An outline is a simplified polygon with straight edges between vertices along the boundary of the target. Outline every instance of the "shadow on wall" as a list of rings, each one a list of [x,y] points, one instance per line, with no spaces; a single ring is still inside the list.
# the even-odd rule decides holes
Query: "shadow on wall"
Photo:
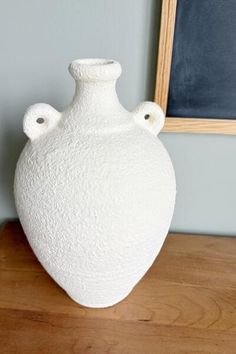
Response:
[[[15,117],[9,116],[9,110],[7,109],[3,112],[2,112],[4,123],[1,128],[1,139],[0,160],[0,184],[1,206],[5,208],[3,211],[3,218],[5,211],[12,211],[8,214],[16,214],[14,207],[13,186],[14,180],[14,176],[16,164],[20,154],[26,142],[27,138],[24,136],[22,129],[18,128],[13,122],[17,122],[19,120]],[[23,112],[19,112],[18,116],[23,116]],[[4,220],[0,220],[1,223]],[[22,132],[20,135],[19,132]]]

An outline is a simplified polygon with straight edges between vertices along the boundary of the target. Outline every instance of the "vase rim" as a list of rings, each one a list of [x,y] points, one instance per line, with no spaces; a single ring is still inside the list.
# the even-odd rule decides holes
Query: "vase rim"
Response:
[[[78,59],[71,62],[69,66],[69,70],[71,74],[75,80],[92,81],[103,80],[101,81],[116,80],[120,76],[122,71],[120,63],[112,59],[94,58],[88,58],[84,59]]]

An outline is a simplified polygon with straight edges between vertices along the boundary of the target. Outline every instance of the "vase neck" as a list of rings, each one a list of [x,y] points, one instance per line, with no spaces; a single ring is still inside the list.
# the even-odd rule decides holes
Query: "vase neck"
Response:
[[[64,127],[72,131],[89,132],[100,132],[104,133],[109,131],[116,131],[128,123],[129,112],[120,104],[116,91],[116,82],[121,73],[121,67],[119,63],[113,60],[101,59],[83,59],[74,61],[69,65],[69,70],[76,83],[75,94],[72,102],[64,112],[65,119],[63,121]],[[67,117],[71,117],[68,121]]]
[[[76,89],[72,104],[73,108],[79,109],[86,108],[87,113],[97,111],[98,107],[105,113],[115,108],[120,105],[116,92],[116,82],[121,73],[121,67],[119,63],[113,60],[107,59],[80,59],[72,62],[69,67],[69,70],[76,82]]]
[[[86,108],[86,112],[97,111],[99,107],[102,109],[103,113],[112,111],[121,105],[120,104],[116,91],[116,80],[106,81],[89,81],[77,80],[76,85],[74,97],[71,105],[75,108],[81,109]]]

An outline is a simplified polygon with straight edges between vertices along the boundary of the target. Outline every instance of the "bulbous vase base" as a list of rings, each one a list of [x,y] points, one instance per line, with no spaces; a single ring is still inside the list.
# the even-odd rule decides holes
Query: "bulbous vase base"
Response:
[[[86,302],[86,301],[81,300],[81,296],[77,295],[79,294],[74,294],[67,292],[68,296],[74,301],[80,305],[89,308],[106,308],[111,307],[121,302],[129,296],[133,289],[133,287],[132,287],[127,290],[122,289],[122,290],[119,294],[117,293],[115,297],[111,298],[110,296],[108,301],[107,299],[107,302],[103,302],[99,303],[91,301]]]

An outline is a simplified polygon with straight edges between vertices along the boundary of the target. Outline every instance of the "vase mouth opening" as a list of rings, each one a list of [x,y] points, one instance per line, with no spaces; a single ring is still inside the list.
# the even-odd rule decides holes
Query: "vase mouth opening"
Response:
[[[117,61],[110,59],[91,58],[89,59],[82,59],[74,60],[69,66],[69,70],[71,74],[75,80],[88,81],[95,81],[99,80],[103,81],[116,80],[120,76],[122,71],[121,66]]]

